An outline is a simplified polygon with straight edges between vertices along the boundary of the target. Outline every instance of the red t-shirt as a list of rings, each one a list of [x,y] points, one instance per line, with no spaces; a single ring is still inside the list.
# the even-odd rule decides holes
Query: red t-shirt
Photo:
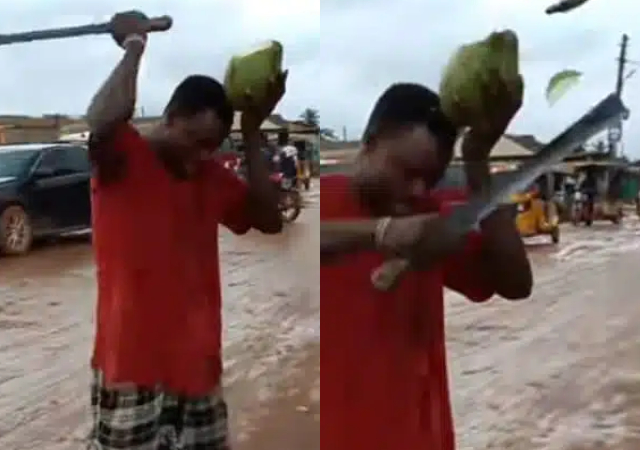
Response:
[[[483,301],[491,297],[495,291],[479,276],[479,235],[473,235],[464,251],[433,271],[407,274],[395,290],[389,293],[378,292],[371,285],[370,274],[384,259],[376,252],[363,252],[343,257],[339,262],[321,266],[322,406],[321,436],[323,448],[334,450],[454,450],[454,434],[448,394],[444,328],[443,285],[462,293],[474,301]],[[343,176],[328,176],[321,179],[321,220],[361,218],[367,216],[350,192],[349,179]],[[443,211],[442,204],[433,195],[419,212]]]
[[[218,225],[223,224],[236,233],[245,233],[250,227],[246,212],[247,185],[213,159],[205,161],[195,180],[179,181],[172,178],[138,132],[129,125],[124,125],[109,144],[125,157],[125,175],[120,181],[102,184],[96,177],[92,181],[93,235],[98,281],[97,327],[92,365],[103,371],[106,383],[132,383],[146,387],[162,386],[171,392],[183,394],[206,394],[218,385],[221,372],[221,294],[218,247]]]

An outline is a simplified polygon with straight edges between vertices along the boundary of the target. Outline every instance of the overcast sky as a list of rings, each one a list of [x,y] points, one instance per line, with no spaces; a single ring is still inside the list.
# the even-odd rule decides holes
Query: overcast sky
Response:
[[[525,104],[509,131],[536,134],[542,139],[549,139],[614,89],[618,45],[623,31],[630,34],[629,58],[640,60],[640,32],[636,32],[640,15],[640,2],[636,0],[591,0],[581,7],[565,15],[545,16],[544,9],[552,0],[322,0],[321,35],[322,86],[324,95],[318,104],[327,125],[339,129],[346,126],[350,136],[357,138],[377,95],[391,83],[397,81],[415,81],[437,88],[442,68],[454,48],[459,44],[482,38],[492,30],[510,27],[518,33],[521,42],[522,72],[526,83]],[[551,108],[547,106],[543,92],[551,75],[567,67],[584,72],[583,82]],[[625,150],[640,157],[640,75],[629,79],[624,96],[627,105],[638,110],[625,125],[627,129]]]
[[[167,101],[175,85],[188,74],[203,73],[222,79],[227,62],[234,53],[245,51],[267,39],[279,39],[285,46],[285,63],[290,69],[288,92],[279,109],[285,116],[296,118],[304,108],[314,105],[317,92],[313,89],[318,80],[320,35],[320,0],[138,0],[134,1],[116,0],[85,1],[80,0],[21,0],[16,3],[0,3],[0,33],[100,22],[106,21],[115,12],[136,8],[150,16],[167,14],[175,18],[172,31],[152,35],[148,46],[140,81],[140,103],[148,114],[158,113]],[[94,36],[82,38],[11,45],[0,49],[0,113],[42,114],[59,112],[74,114],[83,114],[91,97],[116,63],[121,52],[108,36]]]
[[[549,139],[613,89],[615,82],[615,61],[622,32],[631,34],[629,58],[640,60],[640,33],[634,40],[640,9],[640,2],[628,0],[593,0],[567,15],[546,16],[543,12],[548,0],[321,0],[287,0],[139,0],[133,3],[123,0],[102,0],[98,2],[75,0],[23,0],[0,3],[0,33],[106,20],[115,11],[137,7],[150,15],[169,14],[176,20],[173,31],[153,36],[147,52],[140,87],[140,102],[149,114],[160,111],[175,84],[190,73],[207,73],[221,78],[229,56],[267,38],[277,38],[285,44],[285,62],[291,71],[288,93],[279,110],[289,118],[295,117],[307,106],[319,108],[324,125],[340,131],[344,125],[350,138],[358,138],[373,102],[383,89],[395,81],[414,81],[437,87],[442,67],[456,45],[483,37],[494,29],[509,27],[517,31],[521,42],[522,70],[526,84],[525,105],[511,127],[512,132],[536,134],[540,139]],[[95,37],[7,46],[0,52],[0,113],[83,113],[90,97],[118,59],[119,51],[107,37]],[[544,99],[544,88],[552,74],[567,67],[584,72],[582,83],[551,109]],[[626,125],[625,151],[640,157],[640,131],[636,131],[640,120],[634,112]],[[624,96],[629,107],[640,106],[640,75],[628,80]]]

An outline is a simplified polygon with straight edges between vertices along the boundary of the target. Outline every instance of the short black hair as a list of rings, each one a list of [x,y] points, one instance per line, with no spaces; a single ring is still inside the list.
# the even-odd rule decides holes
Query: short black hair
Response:
[[[289,135],[288,131],[282,131],[278,133],[277,137],[278,145],[282,146],[290,144],[289,143]]]
[[[218,81],[211,77],[203,75],[191,75],[184,79],[175,89],[165,109],[165,114],[185,117],[189,117],[205,111],[212,110],[216,112],[223,124],[225,132],[225,135],[229,133],[233,124],[234,114],[233,106],[226,93],[224,86]]]
[[[441,146],[448,150],[453,148],[459,132],[453,124],[444,114],[441,108],[439,95],[426,87],[415,83],[397,83],[392,85],[384,91],[375,104],[371,113],[363,134],[362,141],[367,144],[374,138],[388,132],[393,132],[399,129],[415,126],[426,126],[434,135]]]

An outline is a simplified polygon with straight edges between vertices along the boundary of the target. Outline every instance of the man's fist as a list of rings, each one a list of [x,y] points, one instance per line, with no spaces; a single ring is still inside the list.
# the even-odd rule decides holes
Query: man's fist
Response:
[[[150,24],[149,17],[138,11],[128,11],[115,14],[110,21],[111,27],[111,32],[112,36],[118,45],[122,46],[127,37],[134,36],[139,36],[145,40],[149,30]]]
[[[452,228],[449,221],[434,214],[424,214],[411,216],[390,218],[376,236],[377,244],[379,250],[391,256],[410,259],[413,267],[430,266],[435,262],[461,250],[464,244],[464,235]]]

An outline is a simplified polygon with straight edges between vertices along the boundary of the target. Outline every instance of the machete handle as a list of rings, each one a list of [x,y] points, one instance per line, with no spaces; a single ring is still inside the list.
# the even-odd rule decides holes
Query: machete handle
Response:
[[[173,20],[170,16],[164,15],[166,16],[161,16],[149,19],[149,27],[148,32],[160,32],[170,30],[173,24]]]
[[[401,277],[410,267],[410,262],[406,259],[397,258],[388,260],[387,260],[372,272],[371,277],[371,281],[375,289],[383,292],[387,292],[394,288]]]

